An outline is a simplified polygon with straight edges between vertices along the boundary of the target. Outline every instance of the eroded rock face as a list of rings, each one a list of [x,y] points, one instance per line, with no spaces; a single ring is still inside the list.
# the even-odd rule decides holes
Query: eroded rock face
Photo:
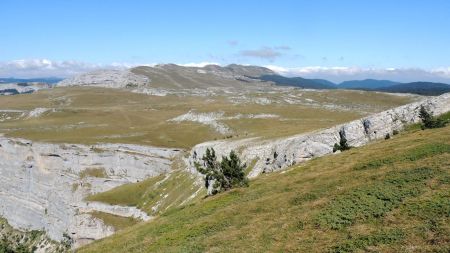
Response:
[[[339,143],[340,138],[339,134],[340,130],[344,133],[350,146],[356,147],[364,145],[373,140],[384,138],[388,134],[392,135],[394,130],[401,130],[408,124],[419,122],[419,110],[421,105],[423,105],[436,116],[450,111],[450,92],[437,97],[429,98],[419,102],[413,103],[372,115],[367,117],[330,128],[310,133],[302,134],[275,140],[268,140],[262,141],[254,138],[232,141],[220,141],[208,142],[197,145],[192,149],[189,158],[185,160],[192,172],[196,171],[194,164],[196,161],[202,163],[201,158],[205,154],[206,148],[214,148],[219,159],[222,155],[228,155],[231,150],[239,151],[241,159],[249,165],[254,163],[254,165],[248,177],[255,177],[260,174],[283,169],[294,164],[318,157],[333,153],[333,147],[335,143]]]
[[[36,143],[21,139],[0,137],[0,216],[6,218],[12,227],[24,230],[44,230],[50,238],[58,241],[62,240],[65,234],[74,239],[75,246],[110,235],[115,229],[105,224],[100,220],[92,217],[89,213],[95,211],[99,211],[121,216],[130,217],[146,220],[151,219],[145,213],[133,207],[120,207],[97,203],[88,203],[83,200],[89,194],[106,191],[125,183],[134,182],[169,172],[171,168],[171,159],[179,152],[174,150],[134,145],[106,144],[91,146],[61,144],[63,145]]]
[[[95,86],[109,88],[127,88],[125,87],[135,88],[144,86],[150,82],[148,78],[144,76],[135,74],[128,70],[99,70],[80,75],[70,78],[64,80],[58,83],[57,86]]]

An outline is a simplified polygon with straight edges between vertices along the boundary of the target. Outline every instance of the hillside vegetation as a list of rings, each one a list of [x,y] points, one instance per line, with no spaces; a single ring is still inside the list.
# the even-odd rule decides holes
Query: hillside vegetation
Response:
[[[390,139],[379,141],[361,148],[355,148],[341,153],[312,160],[281,172],[264,175],[250,182],[250,187],[236,189],[197,201],[186,206],[169,209],[154,220],[129,227],[108,238],[99,241],[78,250],[82,252],[308,252],[350,252],[361,251],[384,252],[449,252],[450,245],[450,126],[438,129],[422,130],[412,127],[408,131],[394,136]]]

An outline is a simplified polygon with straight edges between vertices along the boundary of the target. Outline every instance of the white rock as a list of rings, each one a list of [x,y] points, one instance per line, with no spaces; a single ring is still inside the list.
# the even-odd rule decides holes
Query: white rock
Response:
[[[64,232],[72,237],[77,245],[110,235],[115,230],[106,226],[100,221],[91,217],[88,213],[95,210],[128,217],[132,217],[148,220],[148,216],[134,207],[126,207],[110,206],[98,203],[86,203],[83,199],[91,193],[106,191],[123,184],[132,182],[170,172],[171,168],[171,159],[180,151],[135,145],[113,144],[106,144],[91,146],[62,144],[64,145],[34,143],[23,139],[0,137],[0,216],[6,218],[12,227],[23,230],[45,230],[52,240],[62,240]],[[82,179],[79,173],[92,168],[104,169],[107,176],[103,178],[92,177],[88,175]]]
[[[349,145],[356,147],[364,145],[373,140],[384,138],[388,133],[392,135],[394,130],[402,130],[405,125],[418,122],[419,121],[418,114],[420,105],[424,105],[427,109],[437,115],[450,111],[450,93],[439,96],[426,99],[420,102],[413,103],[379,113],[357,120],[348,123],[317,131],[274,140],[260,140],[255,138],[238,140],[225,140],[202,143],[197,145],[191,150],[189,158],[185,160],[192,173],[196,171],[194,164],[196,162],[201,162],[201,157],[204,155],[207,148],[214,148],[219,159],[222,155],[228,155],[231,150],[236,150],[240,152],[241,159],[249,165],[254,159],[258,160],[248,177],[255,177],[262,173],[283,169],[294,164],[332,153],[334,144],[340,142],[339,131],[344,131]]]
[[[57,86],[75,86],[79,85],[92,86],[111,88],[139,87],[144,86],[150,82],[148,78],[144,76],[135,74],[128,70],[99,70],[80,75],[70,78],[64,80],[58,83]]]

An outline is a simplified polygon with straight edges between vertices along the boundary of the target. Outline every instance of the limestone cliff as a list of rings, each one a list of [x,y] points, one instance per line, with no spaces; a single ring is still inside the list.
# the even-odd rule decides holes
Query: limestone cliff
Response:
[[[99,211],[121,216],[133,217],[145,220],[150,218],[144,213],[133,207],[119,207],[96,203],[89,203],[82,200],[89,194],[105,191],[126,183],[134,182],[171,171],[171,158],[179,152],[174,150],[134,145],[107,144],[91,146],[78,145],[34,143],[23,139],[0,137],[0,216],[6,218],[11,226],[23,230],[44,230],[51,239],[61,241],[65,235],[70,237],[74,240],[75,246],[110,235],[114,232],[114,228],[106,225],[100,220],[92,217],[89,213],[93,211]]]
[[[388,134],[392,135],[394,130],[401,130],[408,124],[416,123],[420,120],[418,116],[420,106],[423,105],[430,111],[437,115],[450,111],[450,92],[440,96],[427,98],[422,101],[409,104],[382,112],[360,119],[326,129],[275,140],[260,140],[255,138],[232,141],[225,140],[202,143],[196,146],[192,149],[189,157],[186,161],[191,171],[195,173],[194,161],[201,162],[201,158],[208,147],[214,148],[218,157],[228,154],[231,150],[238,150],[242,159],[248,164],[253,165],[250,172],[249,177],[255,177],[262,173],[283,169],[294,164],[318,157],[333,153],[333,147],[335,143],[339,143],[340,137],[339,133],[344,134],[350,145],[356,147],[361,146],[373,140],[384,138]]]

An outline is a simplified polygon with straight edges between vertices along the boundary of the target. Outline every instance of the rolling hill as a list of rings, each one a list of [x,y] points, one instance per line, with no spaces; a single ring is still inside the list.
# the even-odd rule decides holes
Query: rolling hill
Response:
[[[442,83],[423,82],[400,83],[387,80],[377,80],[373,79],[357,80],[345,81],[339,84],[335,84],[329,81],[321,79],[308,79],[300,77],[286,77],[278,75],[264,75],[259,77],[260,80],[272,82],[280,86],[289,86],[302,88],[319,89],[350,89],[357,90],[378,91],[396,93],[409,93],[421,95],[434,96],[450,92],[450,85]]]
[[[300,77],[286,77],[279,75],[263,75],[258,78],[264,81],[274,82],[275,84],[283,86],[290,86],[302,88],[317,89],[334,89],[337,87],[333,84],[325,80],[315,79],[308,79]]]
[[[428,95],[432,96],[439,95],[445,93],[450,92],[450,85],[442,83],[422,82],[414,82],[410,83],[406,83],[393,85],[385,87],[381,87],[376,89],[371,89],[374,90],[394,93],[411,93],[423,95]]]

